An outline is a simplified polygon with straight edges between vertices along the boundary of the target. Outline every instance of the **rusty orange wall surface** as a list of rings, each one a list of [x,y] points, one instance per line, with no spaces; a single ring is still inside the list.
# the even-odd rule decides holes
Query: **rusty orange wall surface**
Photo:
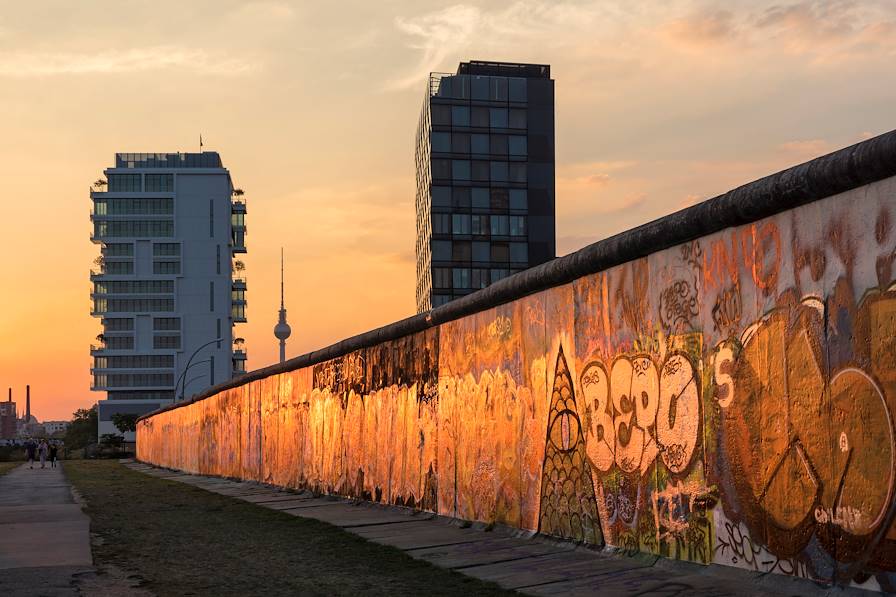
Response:
[[[889,178],[742,226],[731,228],[397,340],[356,351],[318,365],[266,377],[139,421],[137,449],[140,460],[195,473],[232,477],[410,506],[464,519],[494,522],[586,542],[704,563],[716,563],[887,590],[896,588],[896,529],[894,525],[894,413],[896,409],[896,178]]]

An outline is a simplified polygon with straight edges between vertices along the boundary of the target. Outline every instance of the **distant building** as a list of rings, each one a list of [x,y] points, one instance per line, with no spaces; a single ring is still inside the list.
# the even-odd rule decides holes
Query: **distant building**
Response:
[[[101,246],[98,270],[92,272],[92,315],[102,319],[103,331],[92,348],[92,390],[106,392],[106,399],[98,401],[99,434],[120,433],[111,420],[114,413],[143,414],[166,404],[180,395],[187,397],[244,371],[245,351],[232,351],[233,324],[246,321],[246,278],[232,276],[235,254],[245,253],[245,204],[217,153],[116,153],[114,166],[103,170],[107,180],[96,183],[90,193],[93,203],[91,240]],[[188,370],[187,360],[198,350]]]
[[[17,435],[17,408],[15,403],[10,398],[8,401],[0,402],[0,439],[14,439]]]
[[[70,423],[69,421],[48,421],[43,423],[44,430],[47,435],[51,435],[62,432],[66,431]]]
[[[554,84],[548,65],[475,61],[460,63],[455,74],[431,73],[417,131],[416,152],[417,277],[416,292],[417,312],[425,311],[485,287],[511,274],[553,259],[556,253],[555,218]]]

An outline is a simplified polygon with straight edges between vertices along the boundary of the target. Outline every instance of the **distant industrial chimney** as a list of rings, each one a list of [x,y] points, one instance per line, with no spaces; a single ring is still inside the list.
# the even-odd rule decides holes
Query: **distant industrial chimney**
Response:
[[[8,389],[8,402],[12,402],[12,389],[10,386]]]
[[[26,385],[26,412],[25,419],[26,423],[31,423],[30,397],[30,385]]]

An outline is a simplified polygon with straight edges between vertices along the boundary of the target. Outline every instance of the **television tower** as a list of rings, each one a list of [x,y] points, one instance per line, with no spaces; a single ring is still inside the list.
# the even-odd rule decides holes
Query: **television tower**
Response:
[[[281,246],[281,302],[278,322],[274,329],[274,335],[279,340],[280,358],[281,363],[286,360],[286,339],[290,337],[291,333],[291,329],[286,320],[286,311],[284,303],[284,268],[283,249]]]

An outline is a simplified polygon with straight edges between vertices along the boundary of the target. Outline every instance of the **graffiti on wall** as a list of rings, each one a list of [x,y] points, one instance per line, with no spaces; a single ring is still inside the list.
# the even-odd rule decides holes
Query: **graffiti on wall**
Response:
[[[896,183],[891,179],[739,227],[728,229],[421,332],[301,369],[263,379],[140,421],[138,451],[143,460],[192,471],[240,477],[434,511],[445,515],[509,525],[589,543],[705,563],[717,563],[886,590],[896,589],[896,286],[896,234],[891,220]]]

